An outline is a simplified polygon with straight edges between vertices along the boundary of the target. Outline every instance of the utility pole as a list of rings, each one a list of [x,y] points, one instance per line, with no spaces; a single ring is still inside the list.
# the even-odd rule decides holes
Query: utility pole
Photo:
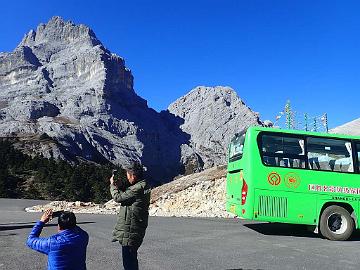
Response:
[[[308,131],[308,115],[306,112],[304,115],[305,130],[306,131]]]
[[[292,127],[292,114],[291,109],[290,100],[288,100],[285,106],[286,122],[287,129],[291,129]]]
[[[326,131],[327,134],[328,132],[328,118],[327,113],[324,113],[324,114],[321,119]]]
[[[316,132],[317,132],[317,119],[315,116],[313,119],[313,131]]]

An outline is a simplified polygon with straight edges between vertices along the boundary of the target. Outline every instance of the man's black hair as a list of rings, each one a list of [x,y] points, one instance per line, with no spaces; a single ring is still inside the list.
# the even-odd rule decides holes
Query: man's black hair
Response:
[[[144,170],[142,165],[138,162],[131,162],[131,163],[124,166],[124,169],[129,172],[134,174],[138,179],[141,179],[143,176]]]
[[[74,213],[67,211],[63,211],[58,218],[58,224],[61,230],[64,230],[74,228],[76,225],[76,217]]]

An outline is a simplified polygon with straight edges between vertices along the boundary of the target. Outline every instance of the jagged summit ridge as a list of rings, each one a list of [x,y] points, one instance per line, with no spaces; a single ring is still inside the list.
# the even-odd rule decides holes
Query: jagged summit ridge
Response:
[[[58,42],[63,43],[67,43],[82,42],[86,41],[91,43],[94,46],[101,44],[101,43],[97,38],[94,32],[87,26],[82,24],[76,25],[70,21],[64,21],[60,16],[54,16],[45,24],[41,24],[37,27],[36,31],[30,30],[28,34],[26,34],[21,42],[18,47],[23,46],[33,47],[34,46],[38,46],[44,43]]]

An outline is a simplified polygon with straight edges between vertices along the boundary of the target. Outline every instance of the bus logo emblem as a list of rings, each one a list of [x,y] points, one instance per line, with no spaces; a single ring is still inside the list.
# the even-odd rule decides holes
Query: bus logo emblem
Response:
[[[268,181],[270,185],[277,186],[280,184],[281,180],[281,178],[279,174],[275,172],[271,172],[268,176]]]
[[[300,184],[300,177],[295,173],[291,172],[287,174],[286,174],[284,178],[285,183],[288,188],[297,188]]]

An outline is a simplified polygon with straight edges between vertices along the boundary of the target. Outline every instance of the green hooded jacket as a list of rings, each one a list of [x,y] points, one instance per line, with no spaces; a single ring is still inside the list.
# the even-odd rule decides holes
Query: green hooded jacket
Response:
[[[119,241],[122,246],[133,246],[138,248],[142,243],[148,223],[148,218],[149,214],[148,210],[150,202],[150,188],[144,179],[128,187],[123,191],[114,185],[110,185],[110,192],[115,202],[121,203],[120,210],[118,214],[118,219],[113,232],[113,241]]]

